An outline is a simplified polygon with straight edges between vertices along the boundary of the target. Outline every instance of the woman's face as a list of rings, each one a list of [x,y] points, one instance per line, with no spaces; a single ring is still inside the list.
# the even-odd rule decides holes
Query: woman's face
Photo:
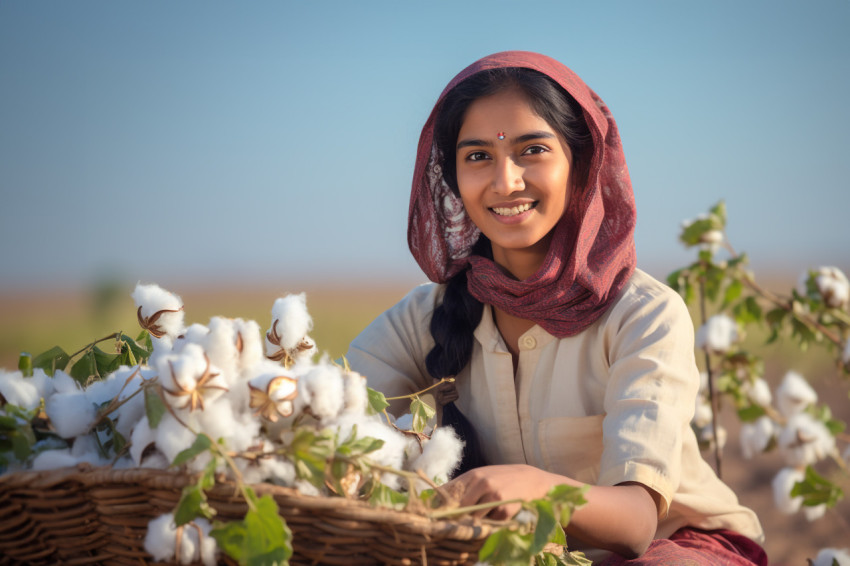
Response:
[[[533,111],[520,91],[512,89],[476,100],[468,108],[458,136],[456,149],[457,179],[460,195],[467,213],[471,219],[492,244],[494,260],[504,267],[509,266],[517,254],[531,254],[542,262],[548,249],[553,229],[563,215],[569,201],[572,154],[564,140],[547,122]]]

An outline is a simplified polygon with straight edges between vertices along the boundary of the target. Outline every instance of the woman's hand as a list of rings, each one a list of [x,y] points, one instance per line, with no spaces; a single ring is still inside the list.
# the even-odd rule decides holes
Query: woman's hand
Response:
[[[544,497],[551,488],[557,485],[567,483],[574,485],[579,485],[568,478],[547,472],[538,468],[522,464],[487,466],[471,470],[459,476],[443,487],[459,500],[461,507],[506,500],[529,500]],[[497,506],[491,510],[483,510],[476,514],[480,516],[486,515],[494,519],[500,520],[512,518],[520,510],[520,502]]]
[[[638,483],[628,482],[615,486],[591,486],[585,495],[587,503],[575,511],[566,530],[567,536],[572,536],[589,546],[613,551],[627,558],[637,557],[645,551],[654,537],[657,526],[659,497],[655,492]],[[465,506],[508,500],[530,500],[544,497],[553,486],[564,484],[578,486],[585,485],[568,477],[555,474],[527,465],[498,465],[476,468],[459,476],[443,486]],[[476,514],[500,520],[512,518],[520,510],[520,502],[497,506],[492,510],[483,510]]]

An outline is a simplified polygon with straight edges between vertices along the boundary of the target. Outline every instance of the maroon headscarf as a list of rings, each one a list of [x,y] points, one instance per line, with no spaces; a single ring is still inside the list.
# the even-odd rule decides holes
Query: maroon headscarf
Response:
[[[455,77],[444,90],[423,128],[419,142],[409,210],[408,241],[411,252],[427,276],[434,282],[444,283],[469,264],[468,291],[482,303],[493,305],[515,316],[533,321],[558,338],[579,334],[604,313],[631,276],[635,266],[634,230],[635,208],[633,193],[616,124],[604,102],[567,67],[551,58],[531,52],[511,51],[490,55],[472,64]],[[538,271],[526,280],[518,281],[503,273],[493,261],[469,252],[480,234],[466,213],[460,198],[454,195],[443,179],[433,135],[435,120],[445,95],[460,82],[479,71],[505,67],[523,67],[541,72],[553,79],[579,102],[592,137],[593,152],[590,160],[586,186],[574,189],[563,217],[556,226],[547,256]]]

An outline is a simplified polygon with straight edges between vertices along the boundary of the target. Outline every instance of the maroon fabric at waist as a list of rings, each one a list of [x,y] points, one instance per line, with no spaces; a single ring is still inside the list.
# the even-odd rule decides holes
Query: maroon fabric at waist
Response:
[[[653,541],[648,549],[640,558],[629,560],[614,554],[600,563],[604,566],[697,566],[701,565],[722,566],[768,566],[768,559],[761,546],[747,537],[729,530],[717,530],[707,531],[689,527],[685,527],[675,532],[669,539],[661,539]]]

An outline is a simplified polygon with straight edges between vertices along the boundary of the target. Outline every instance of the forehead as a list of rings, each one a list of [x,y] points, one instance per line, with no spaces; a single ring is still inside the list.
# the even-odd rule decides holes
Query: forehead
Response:
[[[545,120],[536,113],[523,93],[517,89],[508,89],[497,93],[479,98],[470,104],[464,116],[460,131],[460,135],[477,133],[486,134],[493,128],[500,130],[510,129],[512,134],[519,134],[523,130],[554,131]]]

